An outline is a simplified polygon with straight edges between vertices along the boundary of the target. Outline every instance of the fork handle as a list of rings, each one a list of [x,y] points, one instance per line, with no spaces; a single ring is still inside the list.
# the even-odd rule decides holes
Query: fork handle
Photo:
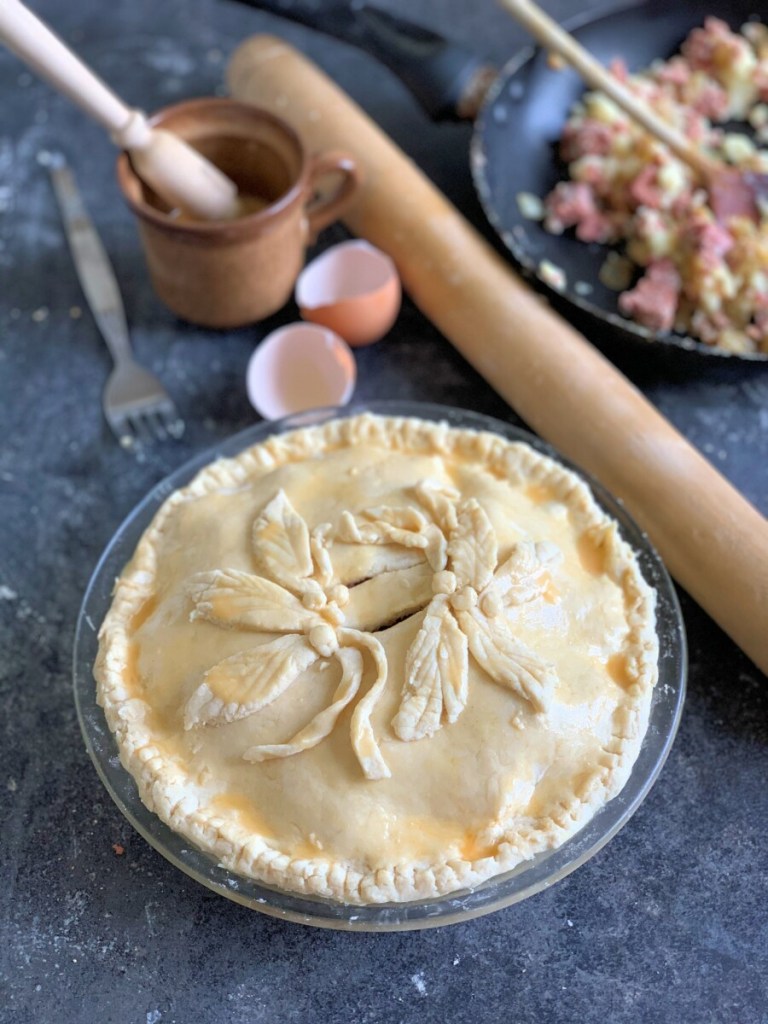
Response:
[[[61,160],[51,168],[51,177],[78,277],[88,304],[115,363],[119,365],[133,360],[130,337],[119,287],[110,261],[85,207],[71,171]]]

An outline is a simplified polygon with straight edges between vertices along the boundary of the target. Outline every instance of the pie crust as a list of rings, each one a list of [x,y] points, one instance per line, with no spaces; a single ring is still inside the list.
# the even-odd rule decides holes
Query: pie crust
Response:
[[[275,436],[232,459],[216,461],[164,502],[116,584],[113,602],[102,626],[95,673],[99,703],[147,808],[227,868],[271,886],[356,904],[423,899],[471,888],[568,839],[624,786],[645,734],[658,660],[654,591],[644,582],[632,551],[579,476],[523,443],[435,422],[365,414]]]

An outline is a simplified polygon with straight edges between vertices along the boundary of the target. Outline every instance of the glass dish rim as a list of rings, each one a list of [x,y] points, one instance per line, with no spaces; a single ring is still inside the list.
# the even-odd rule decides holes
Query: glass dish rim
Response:
[[[588,474],[525,429],[487,415],[440,404],[409,401],[374,401],[318,410],[253,425],[193,457],[154,486],[121,522],[99,559],[88,584],[77,620],[73,657],[73,685],[78,718],[86,749],[106,790],[133,828],[171,863],[208,888],[236,902],[277,918],[319,927],[356,931],[401,931],[441,926],[467,920],[517,903],[556,883],[591,858],[626,824],[650,791],[669,754],[681,717],[686,688],[687,650],[683,621],[674,586],[658,554],[621,503]],[[233,456],[274,434],[364,413],[445,421],[451,426],[490,431],[513,441],[522,441],[578,473],[590,487],[598,503],[618,521],[621,532],[637,554],[645,578],[657,590],[657,632],[669,645],[660,644],[659,680],[653,694],[648,726],[638,757],[622,790],[596,813],[576,834],[556,849],[539,854],[511,871],[490,879],[477,888],[427,900],[360,906],[278,890],[227,870],[164,823],[141,802],[133,777],[120,764],[117,744],[96,701],[92,670],[99,624],[109,606],[112,583],[132,553],[137,540],[167,496],[192,478],[206,465],[218,458]]]

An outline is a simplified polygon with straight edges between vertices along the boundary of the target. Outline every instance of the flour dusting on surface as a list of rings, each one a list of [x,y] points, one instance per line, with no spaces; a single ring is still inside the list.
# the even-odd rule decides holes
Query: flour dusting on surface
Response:
[[[420,996],[425,997],[427,996],[427,989],[423,972],[419,972],[411,977],[411,982],[416,989]]]

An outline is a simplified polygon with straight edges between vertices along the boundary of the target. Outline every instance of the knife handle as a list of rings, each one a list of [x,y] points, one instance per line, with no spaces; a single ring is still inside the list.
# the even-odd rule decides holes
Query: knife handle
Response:
[[[115,363],[131,361],[132,356],[130,338],[121,295],[112,265],[94,226],[87,212],[71,171],[59,158],[50,167],[51,179],[78,277],[89,307]]]

